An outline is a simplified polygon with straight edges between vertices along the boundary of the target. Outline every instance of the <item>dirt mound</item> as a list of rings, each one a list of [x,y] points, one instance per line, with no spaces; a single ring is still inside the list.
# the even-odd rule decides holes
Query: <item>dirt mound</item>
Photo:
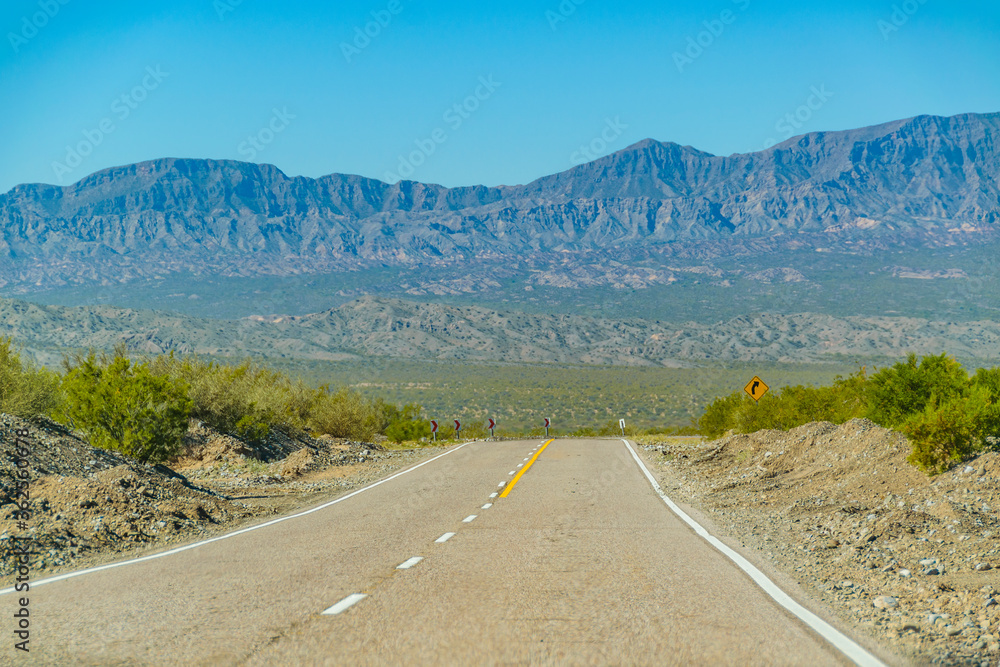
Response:
[[[202,532],[208,525],[256,515],[254,510],[201,489],[191,487],[180,477],[172,477],[127,465],[123,465],[96,473],[89,477],[43,476],[31,485],[33,515],[30,523],[34,543],[56,566],[94,549],[118,551],[138,543],[145,543],[185,533]],[[0,569],[0,574],[10,574],[4,569]]]
[[[308,449],[302,449],[295,452],[282,461],[279,470],[279,474],[283,477],[296,477],[302,475],[314,462],[314,457],[312,451]]]
[[[859,418],[841,425],[813,423],[788,431],[763,431],[696,445],[673,442],[652,443],[646,447],[664,454],[658,466],[669,475],[664,484],[670,494],[705,509],[748,547],[758,549],[851,621],[884,641],[895,643],[918,663],[994,665],[1000,652],[1000,580],[1000,453],[990,452],[931,479],[905,461],[911,450],[904,436]]]
[[[36,445],[28,448],[27,460],[34,475],[87,475],[94,472],[128,463],[127,457],[113,452],[91,448],[86,441],[72,433],[67,427],[45,418],[36,418],[30,422],[4,414],[0,414],[0,444],[13,445],[16,430],[27,429],[30,433],[30,441]],[[9,456],[0,461],[0,471],[12,465],[12,457]],[[6,475],[0,474],[0,485],[6,479]]]
[[[909,493],[911,489],[927,489],[931,482],[926,476],[907,462],[910,446],[902,434],[880,427],[866,419],[855,419],[838,426],[825,422],[811,423],[786,432],[769,430],[747,435],[734,435],[715,442],[712,450],[698,461],[714,474],[723,476],[728,484],[766,491],[794,488],[795,492],[802,495],[820,493],[825,496],[847,499],[881,493]]]
[[[29,540],[39,557],[31,564],[33,573],[69,565],[78,566],[144,545],[184,541],[297,506],[298,500],[346,490],[413,459],[416,453],[386,453],[373,444],[274,433],[263,443],[249,443],[192,421],[182,454],[167,465],[145,466],[116,453],[96,449],[65,427],[45,419],[28,421],[0,414],[0,578],[11,575],[14,564],[8,549],[15,541]],[[26,430],[27,468],[30,472],[30,519],[22,526],[15,518],[15,431]],[[330,467],[340,467],[344,474],[323,475]]]

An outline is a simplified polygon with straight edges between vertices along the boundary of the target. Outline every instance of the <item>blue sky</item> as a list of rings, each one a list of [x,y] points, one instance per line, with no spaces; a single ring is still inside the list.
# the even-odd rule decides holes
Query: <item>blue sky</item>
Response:
[[[77,0],[7,0],[0,11],[0,148],[0,193],[24,181],[69,184],[101,168],[162,157],[235,159],[275,164],[289,175],[360,174],[389,181],[401,176],[448,185],[523,183],[649,137],[681,143],[721,155],[758,150],[795,132],[853,128],[916,115],[1000,111],[1000,6],[994,2],[907,1],[814,3],[749,0],[651,2],[592,0],[486,3],[391,0],[281,3],[262,0],[182,0],[168,3],[108,2]]]

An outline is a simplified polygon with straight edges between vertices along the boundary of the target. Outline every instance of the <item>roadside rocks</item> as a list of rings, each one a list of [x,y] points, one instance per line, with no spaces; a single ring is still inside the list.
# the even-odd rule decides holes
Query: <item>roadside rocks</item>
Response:
[[[375,444],[277,434],[273,442],[247,443],[192,421],[183,454],[168,465],[145,466],[118,454],[92,448],[77,433],[46,419],[28,421],[0,414],[0,587],[15,570],[10,548],[28,539],[36,555],[31,564],[33,576],[67,567],[79,567],[114,558],[118,554],[150,546],[187,541],[292,509],[308,499],[342,492],[373,480],[419,456],[416,452],[387,453]],[[15,521],[13,449],[16,429],[27,430],[31,518],[22,525]]]
[[[879,609],[895,609],[898,605],[898,600],[893,597],[884,595],[876,597],[873,601],[873,606]]]
[[[911,449],[903,436],[863,420],[853,420],[839,426],[827,423],[810,424],[788,431],[765,431],[702,443],[679,439],[649,443],[669,496],[700,508],[728,532],[794,577],[847,620],[921,664],[961,665],[998,664],[996,637],[1000,636],[1000,597],[986,586],[998,586],[993,569],[1000,566],[1000,453],[989,452],[945,474],[929,478],[905,461]]]

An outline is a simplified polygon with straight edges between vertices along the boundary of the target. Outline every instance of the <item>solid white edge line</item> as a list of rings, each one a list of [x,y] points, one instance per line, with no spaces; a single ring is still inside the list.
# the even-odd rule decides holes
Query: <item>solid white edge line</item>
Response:
[[[463,523],[468,523],[472,522],[476,517],[477,519],[477,515],[470,515],[463,520]]]
[[[422,556],[417,556],[409,559],[402,564],[398,565],[396,569],[401,570],[409,569],[416,565],[424,559]]]
[[[435,541],[435,543],[443,543],[447,541],[452,537],[453,537],[457,534],[453,532],[449,532],[444,534]]]
[[[156,554],[95,567],[75,572],[72,572],[30,583],[32,588],[96,572],[157,559],[176,554],[257,530],[319,511],[346,500],[411,472],[438,459],[451,454],[472,443],[465,443],[455,448],[351,493],[319,506],[308,510],[253,526],[195,543]],[[16,591],[14,587],[0,590],[0,596]]]
[[[340,614],[367,597],[367,594],[362,594],[359,593],[350,595],[324,611],[320,615],[335,615]]]
[[[863,667],[887,667],[883,663],[845,635],[798,603],[780,588],[763,573],[741,555],[715,537],[688,515],[666,495],[654,477],[627,440],[622,440],[656,492],[670,509],[699,535],[744,571],[763,590],[779,604],[811,628],[855,663]]]

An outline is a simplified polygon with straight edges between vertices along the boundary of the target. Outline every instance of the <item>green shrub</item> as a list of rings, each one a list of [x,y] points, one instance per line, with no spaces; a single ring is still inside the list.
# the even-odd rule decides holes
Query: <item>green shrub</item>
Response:
[[[709,438],[717,438],[729,431],[747,433],[765,429],[787,430],[814,421],[827,421],[838,424],[863,415],[866,409],[867,385],[866,369],[862,368],[856,373],[845,378],[838,376],[830,386],[814,387],[800,385],[788,386],[764,396],[759,402],[755,402],[742,390],[727,396],[718,398],[709,405],[697,423],[698,431]]]
[[[969,376],[957,361],[943,353],[937,356],[924,356],[918,364],[916,355],[911,353],[906,361],[878,371],[869,379],[868,402],[866,416],[874,422],[888,428],[898,428],[912,415],[923,412],[934,396],[941,403],[966,395],[969,388]]]
[[[192,416],[214,427],[249,441],[264,441],[274,429],[296,433],[309,427],[314,433],[355,440],[370,441],[377,434],[385,433],[396,420],[408,421],[396,406],[387,404],[381,398],[369,399],[357,392],[346,388],[331,392],[327,386],[312,389],[302,381],[249,360],[233,365],[205,361],[194,356],[180,357],[171,354],[150,359],[150,365],[156,372],[187,383],[193,404]],[[422,432],[420,427],[410,427],[414,434]],[[397,428],[396,435],[403,436]]]
[[[177,357],[171,353],[148,361],[153,372],[187,384],[192,402],[192,417],[201,420],[215,428],[252,442],[266,440],[272,429],[277,428],[290,432],[300,432],[308,421],[316,405],[325,396],[325,390],[311,389],[301,382],[248,360],[233,366],[205,361],[195,356]]]
[[[270,425],[266,419],[262,419],[260,415],[252,414],[248,414],[240,418],[236,423],[232,430],[235,435],[247,442],[254,443],[265,442],[270,433]]]
[[[599,427],[597,431],[597,435],[602,436],[614,436],[621,437],[622,432],[618,418],[612,418]],[[626,436],[631,436],[635,434],[635,427],[626,421],[626,427],[625,432]]]
[[[900,428],[908,436],[913,448],[909,462],[930,473],[942,472],[982,451],[988,436],[996,436],[1000,429],[1000,405],[991,396],[987,388],[982,385],[973,387],[965,396],[952,397],[940,402],[933,396],[921,412],[909,416]]]
[[[944,354],[919,359],[911,353],[906,360],[867,376],[864,368],[847,378],[838,377],[830,387],[791,386],[764,396],[757,405],[741,391],[717,399],[708,406],[697,423],[701,433],[711,438],[718,438],[730,430],[745,433],[766,429],[786,430],[814,421],[827,421],[838,424],[863,415],[882,426],[899,430],[908,436],[913,447],[909,462],[930,473],[940,472],[996,443],[1000,428],[1000,368],[981,369],[971,378],[957,361]]]
[[[124,349],[118,348],[113,357],[103,356],[98,359],[93,353],[66,363],[68,371],[62,383],[63,403],[61,407],[61,416],[86,433],[92,446],[117,451],[143,462],[158,463],[166,460],[180,451],[183,436],[186,432],[191,405],[186,386],[181,382],[162,376],[154,375],[145,363],[135,364],[125,356]]]
[[[44,369],[39,369],[29,363],[22,361],[19,353],[13,349],[12,338],[0,338],[0,412],[27,418],[51,412],[57,404],[59,379],[57,375]]]
[[[977,370],[976,374],[972,377],[970,382],[973,387],[982,387],[988,392],[991,402],[1000,402],[1000,368],[982,369]]]
[[[431,427],[429,421],[423,417],[421,406],[414,404],[407,404],[400,410],[395,411],[391,421],[385,432],[386,437],[396,443],[420,440],[422,438],[431,436]]]
[[[485,421],[462,421],[461,437],[469,439],[485,439],[490,435]]]
[[[737,414],[749,399],[742,391],[718,398],[708,405],[698,421],[699,430],[702,434],[711,439],[715,439],[721,437],[728,431],[736,428]]]
[[[386,415],[387,411],[383,403],[370,401],[357,392],[345,387],[331,394],[325,392],[316,403],[308,420],[309,425],[316,432],[353,440],[368,441],[385,429]]]

